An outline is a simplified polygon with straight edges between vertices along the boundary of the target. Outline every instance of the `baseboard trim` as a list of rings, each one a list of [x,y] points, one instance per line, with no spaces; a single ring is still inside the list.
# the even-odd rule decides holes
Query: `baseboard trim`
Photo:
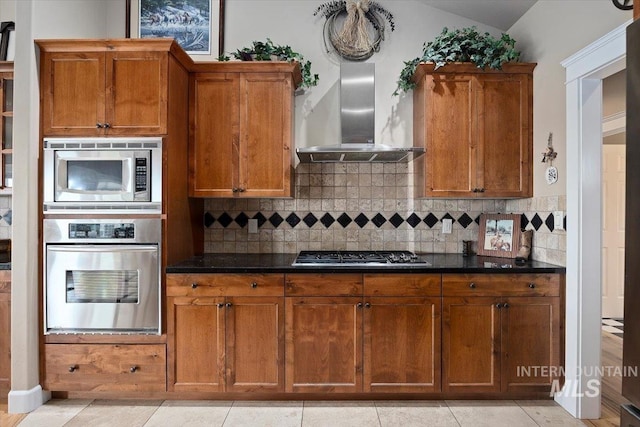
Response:
[[[51,392],[43,390],[41,386],[38,385],[29,390],[11,390],[8,395],[8,413],[28,413],[36,409],[41,406],[46,402],[51,399]]]

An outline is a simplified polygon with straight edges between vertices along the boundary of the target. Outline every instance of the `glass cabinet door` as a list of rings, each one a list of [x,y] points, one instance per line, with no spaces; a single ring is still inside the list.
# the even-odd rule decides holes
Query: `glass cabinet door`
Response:
[[[13,135],[13,73],[2,72],[0,75],[0,93],[1,111],[0,132],[1,146],[0,151],[1,157],[1,165],[0,188],[11,188],[13,177],[12,163]]]

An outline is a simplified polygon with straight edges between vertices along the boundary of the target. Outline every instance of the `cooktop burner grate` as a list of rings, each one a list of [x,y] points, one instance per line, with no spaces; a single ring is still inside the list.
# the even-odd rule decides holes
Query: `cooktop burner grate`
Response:
[[[297,266],[305,265],[310,266],[316,265],[335,266],[364,265],[386,265],[391,266],[399,264],[426,265],[430,265],[426,260],[412,252],[408,251],[301,251],[294,261],[292,265]]]

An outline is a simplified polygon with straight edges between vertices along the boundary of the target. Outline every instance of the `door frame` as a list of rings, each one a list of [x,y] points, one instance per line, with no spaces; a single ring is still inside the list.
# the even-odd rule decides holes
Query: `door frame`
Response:
[[[602,79],[626,68],[626,27],[633,21],[628,21],[560,63],[566,69],[566,120],[567,220],[565,354],[565,390],[554,398],[576,418],[595,419],[600,418],[600,382],[595,368],[600,367],[601,335],[601,318],[602,194],[601,182],[602,178]]]

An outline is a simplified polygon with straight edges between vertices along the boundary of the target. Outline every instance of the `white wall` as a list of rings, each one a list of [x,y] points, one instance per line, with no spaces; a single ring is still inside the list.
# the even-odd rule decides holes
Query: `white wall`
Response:
[[[632,11],[620,11],[608,0],[579,1],[575,0],[540,0],[507,32],[518,41],[517,45],[522,51],[522,60],[539,63],[534,72],[534,196],[566,195],[566,162],[573,160],[566,157],[565,69],[559,64],[568,57],[632,18]],[[540,163],[541,153],[545,152],[549,132],[553,132],[554,149],[559,153],[554,165],[559,170],[559,179],[556,184],[547,185],[543,173],[548,165]]]

